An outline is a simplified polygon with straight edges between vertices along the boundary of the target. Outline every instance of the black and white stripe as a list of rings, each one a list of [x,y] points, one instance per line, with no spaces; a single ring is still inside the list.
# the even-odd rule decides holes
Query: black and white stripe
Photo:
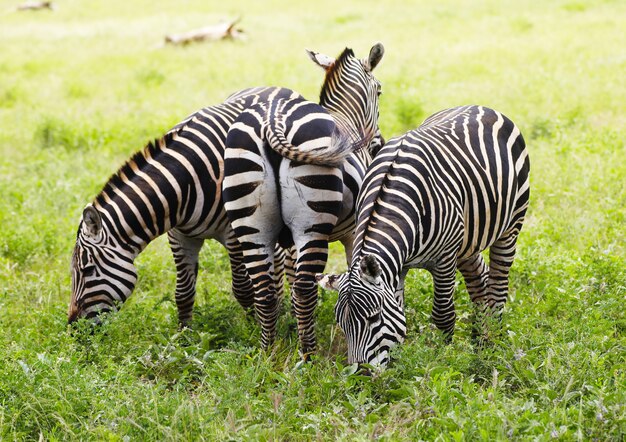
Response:
[[[260,104],[243,112],[233,125],[226,139],[224,193],[225,209],[241,246],[245,265],[255,291],[255,309],[262,326],[262,344],[266,348],[274,339],[279,308],[280,289],[277,285],[275,262],[284,258],[275,254],[277,244],[291,249],[294,269],[291,292],[293,311],[297,319],[301,353],[305,357],[315,350],[314,313],[317,301],[316,273],[323,271],[328,256],[328,241],[341,240],[350,258],[353,240],[355,200],[367,167],[371,161],[371,153],[368,147],[378,148],[381,143],[377,122],[380,85],[371,72],[383,55],[382,45],[378,44],[371,49],[368,59],[358,60],[348,48],[336,59],[310,52],[310,57],[327,71],[326,80],[320,96],[320,105],[295,97]]]
[[[404,279],[409,268],[425,268],[432,273],[434,285],[433,322],[450,338],[454,330],[455,316],[453,296],[456,270],[460,270],[478,314],[499,316],[507,298],[509,270],[513,262],[516,242],[529,201],[529,161],[524,141],[516,125],[497,111],[479,106],[466,106],[442,111],[430,117],[418,128],[392,140],[383,147],[368,171],[358,200],[355,250],[349,272],[342,275],[318,275],[320,285],[340,292],[336,310],[337,320],[347,336],[349,362],[387,364],[389,348],[403,341],[406,330],[404,310]],[[485,263],[480,252],[489,247],[489,266]],[[486,330],[480,325],[476,331],[483,337]]]

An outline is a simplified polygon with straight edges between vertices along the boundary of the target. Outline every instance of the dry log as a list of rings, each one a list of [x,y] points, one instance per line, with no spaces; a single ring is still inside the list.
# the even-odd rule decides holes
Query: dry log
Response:
[[[233,21],[216,25],[210,26],[195,30],[186,33],[165,35],[165,44],[182,45],[186,45],[193,42],[206,41],[212,41],[226,39],[241,39],[244,35],[242,29],[235,28],[235,25],[241,20],[241,16]]]
[[[54,4],[50,1],[33,1],[31,2],[27,2],[20,5],[17,8],[18,11],[35,10],[47,9],[52,10],[54,9]]]

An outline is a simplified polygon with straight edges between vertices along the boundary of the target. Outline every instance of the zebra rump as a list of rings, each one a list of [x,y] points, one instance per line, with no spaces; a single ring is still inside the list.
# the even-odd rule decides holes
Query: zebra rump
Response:
[[[341,131],[328,111],[318,104],[305,100],[280,100],[259,106],[265,115],[261,115],[265,132],[265,136],[272,149],[282,156],[296,162],[326,166],[337,167],[355,150],[355,145],[347,134]],[[248,117],[245,112],[235,123],[230,132],[237,128],[237,122]],[[298,122],[297,128],[292,122]]]

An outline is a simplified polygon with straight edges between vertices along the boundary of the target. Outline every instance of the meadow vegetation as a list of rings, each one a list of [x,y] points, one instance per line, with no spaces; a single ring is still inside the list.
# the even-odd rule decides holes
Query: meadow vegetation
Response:
[[[337,440],[495,440],[622,440],[626,435],[626,75],[626,2],[605,0],[383,2],[333,1],[300,2],[186,1],[182,2],[58,0],[55,12],[10,12],[19,2],[0,0],[0,433],[1,440]],[[468,295],[460,278],[457,293],[458,327],[452,344],[447,346],[429,321],[433,287],[427,272],[410,272],[407,289],[408,338],[386,371],[369,379],[346,365],[344,339],[332,320],[336,294],[322,292],[317,317],[319,351],[313,363],[299,367],[293,318],[282,315],[278,341],[268,353],[259,350],[259,329],[231,298],[228,260],[218,243],[208,243],[203,250],[193,330],[178,332],[173,298],[175,271],[165,239],[154,241],[138,259],[139,281],[131,300],[96,331],[69,335],[66,323],[70,289],[69,263],[80,213],[127,157],[196,109],[219,102],[235,90],[258,85],[285,85],[316,101],[323,73],[306,58],[305,47],[335,56],[347,45],[364,57],[374,41],[382,41],[387,51],[375,74],[382,84],[380,127],[387,139],[417,126],[428,115],[443,108],[474,103],[499,109],[522,127],[531,157],[532,201],[519,244],[501,336],[483,350],[471,346]],[[242,14],[248,40],[160,48],[164,35],[197,28]],[[333,245],[329,269],[345,269],[342,250]]]

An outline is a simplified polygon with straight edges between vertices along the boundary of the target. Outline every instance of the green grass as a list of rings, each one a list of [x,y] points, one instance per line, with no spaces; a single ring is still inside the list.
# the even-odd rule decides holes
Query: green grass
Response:
[[[622,440],[626,435],[626,145],[626,5],[620,1],[424,2],[201,2],[86,2],[59,0],[56,12],[9,12],[18,2],[1,0],[0,5],[0,379],[0,439],[175,440],[350,440],[385,439],[461,440],[494,439]],[[380,125],[387,138],[417,126],[427,115],[446,107],[477,102],[498,109],[521,126],[531,155],[532,201],[512,273],[512,292],[505,312],[502,337],[483,351],[470,346],[469,299],[461,281],[457,295],[458,327],[453,343],[447,347],[428,321],[433,289],[427,272],[411,272],[407,289],[408,338],[388,370],[373,378],[362,378],[345,365],[345,341],[333,322],[334,294],[323,292],[317,319],[320,350],[314,363],[299,368],[293,318],[281,317],[279,340],[269,353],[259,351],[259,329],[230,298],[227,256],[218,244],[208,244],[203,251],[194,330],[178,334],[173,296],[175,274],[166,241],[158,239],[138,258],[139,283],[130,301],[98,330],[70,335],[65,324],[70,292],[69,263],[80,212],[127,157],[197,108],[219,102],[236,89],[258,85],[282,85],[316,100],[323,73],[306,58],[304,47],[335,55],[347,44],[362,56],[380,39],[387,51],[375,74],[383,84]],[[162,37],[240,15],[248,40],[159,48]],[[333,247],[329,269],[343,269],[341,249]]]

